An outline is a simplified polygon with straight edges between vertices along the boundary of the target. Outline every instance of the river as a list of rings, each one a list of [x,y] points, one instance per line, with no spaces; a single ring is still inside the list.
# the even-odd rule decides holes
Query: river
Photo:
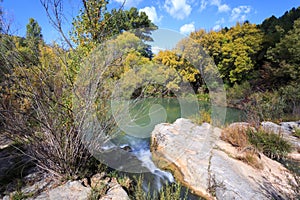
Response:
[[[147,192],[149,185],[152,191],[157,191],[167,182],[171,183],[175,181],[171,173],[157,168],[153,162],[150,150],[150,136],[153,129],[156,124],[164,122],[169,123],[173,123],[178,118],[183,117],[188,118],[196,114],[199,114],[199,110],[204,110],[208,112],[212,109],[209,103],[202,101],[197,102],[198,109],[195,108],[195,103],[184,103],[185,109],[182,108],[183,104],[175,98],[162,98],[156,99],[148,99],[138,102],[127,102],[130,108],[127,111],[126,117],[122,117],[122,120],[127,117],[132,119],[123,122],[127,127],[119,126],[124,132],[111,140],[114,145],[107,148],[114,148],[118,147],[124,149],[139,160],[141,165],[146,168],[148,172],[143,172],[144,180],[143,186],[145,191]],[[230,108],[226,108],[226,113],[225,124],[226,124],[242,120],[243,116],[240,110]],[[189,193],[188,199],[196,199],[196,197]],[[127,173],[127,175],[132,176],[132,173]]]

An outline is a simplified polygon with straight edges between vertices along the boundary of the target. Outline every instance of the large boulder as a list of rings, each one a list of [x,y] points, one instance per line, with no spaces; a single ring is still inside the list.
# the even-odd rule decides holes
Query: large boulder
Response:
[[[180,118],[172,124],[161,124],[157,125],[152,133],[151,144],[151,150],[154,161],[160,168],[168,169],[172,171],[176,179],[197,194],[208,199],[273,199],[291,199],[296,197],[294,188],[298,186],[293,175],[284,167],[279,163],[268,158],[263,155],[256,155],[261,168],[256,168],[248,164],[240,159],[240,153],[236,148],[220,139],[221,129],[212,127],[210,124],[205,123],[200,126],[194,124],[189,120]]]

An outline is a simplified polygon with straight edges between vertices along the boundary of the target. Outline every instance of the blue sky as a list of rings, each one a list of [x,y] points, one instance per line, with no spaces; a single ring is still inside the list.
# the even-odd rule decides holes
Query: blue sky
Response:
[[[289,10],[293,7],[300,7],[300,0],[241,0],[161,0],[157,1],[147,0],[126,0],[125,10],[132,6],[137,7],[140,11],[145,11],[153,22],[161,28],[165,28],[177,31],[183,34],[189,34],[189,32],[203,28],[207,30],[217,30],[223,27],[230,27],[236,24],[237,21],[241,21],[248,20],[252,23],[261,23],[264,19],[273,15],[278,16],[283,15],[285,11]],[[42,33],[46,42],[49,43],[57,39],[58,35],[49,23],[46,14],[41,5],[39,0],[3,0],[2,7],[4,8],[5,14],[13,23],[12,30],[13,33],[24,37],[26,33],[26,25],[30,17],[35,18],[42,28]],[[64,25],[66,30],[70,30],[72,18],[76,16],[81,6],[80,0],[64,0],[64,9],[66,20]],[[110,0],[109,9],[119,7],[124,0]]]

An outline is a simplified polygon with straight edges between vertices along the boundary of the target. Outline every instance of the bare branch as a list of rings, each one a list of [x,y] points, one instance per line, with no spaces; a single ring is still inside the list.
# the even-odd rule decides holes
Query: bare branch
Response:
[[[54,28],[58,31],[64,40],[68,45],[72,50],[73,48],[73,46],[70,40],[66,35],[64,31],[62,26],[63,22],[64,15],[63,12],[63,1],[61,0],[40,0],[40,2],[44,8],[50,21],[50,22]]]

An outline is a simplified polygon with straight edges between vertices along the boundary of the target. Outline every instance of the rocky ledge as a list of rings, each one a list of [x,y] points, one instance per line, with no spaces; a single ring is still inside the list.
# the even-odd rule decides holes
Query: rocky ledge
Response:
[[[22,199],[25,198],[31,200],[67,200],[71,199],[82,200],[96,199],[103,200],[128,200],[130,199],[127,193],[114,177],[112,178],[106,176],[105,172],[104,172],[93,175],[89,180],[86,178],[82,180],[74,181],[68,181],[64,184],[60,184],[58,180],[51,179],[45,175],[40,181],[36,182],[32,186],[27,186],[21,189]],[[3,197],[3,200],[18,199],[15,191]],[[28,176],[35,176],[35,174],[32,174]]]
[[[294,175],[281,164],[259,153],[254,154],[258,167],[253,167],[240,159],[245,152],[242,152],[228,143],[220,140],[221,129],[212,127],[210,124],[205,123],[200,126],[194,124],[189,120],[180,118],[172,124],[161,124],[157,125],[152,133],[151,144],[151,150],[154,161],[160,168],[168,169],[172,171],[176,179],[197,194],[207,199],[256,199],[260,200],[265,199],[296,199],[298,194],[295,189],[299,187]],[[243,126],[246,124],[236,124]]]

